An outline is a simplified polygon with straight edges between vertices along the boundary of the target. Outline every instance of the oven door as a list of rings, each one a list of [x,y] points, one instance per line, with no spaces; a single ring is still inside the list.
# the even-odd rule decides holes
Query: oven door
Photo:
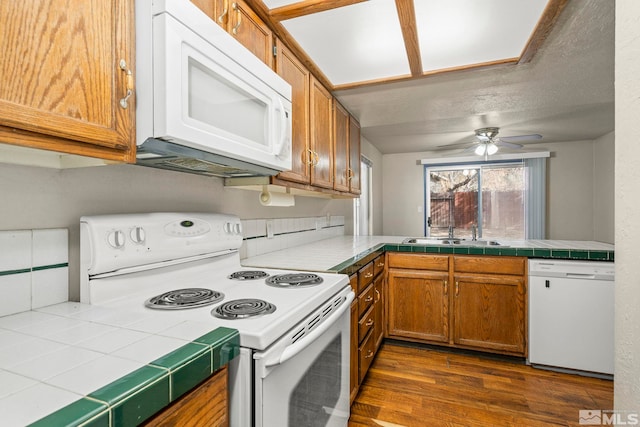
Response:
[[[282,427],[347,426],[350,412],[349,378],[350,360],[350,306],[355,294],[349,288],[341,292],[341,302],[336,306],[335,297],[305,321],[314,327],[308,333],[293,344],[289,334],[265,351],[255,353],[255,427]],[[314,317],[333,304],[333,311],[319,323],[313,325]],[[302,323],[293,333],[306,327]]]

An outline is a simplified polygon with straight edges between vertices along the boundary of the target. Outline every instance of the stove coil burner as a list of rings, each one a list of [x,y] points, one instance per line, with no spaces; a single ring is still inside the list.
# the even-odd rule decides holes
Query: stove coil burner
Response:
[[[216,317],[224,319],[241,319],[259,316],[272,313],[276,310],[276,306],[263,300],[257,299],[239,299],[226,302],[213,309],[211,313]]]
[[[268,274],[266,272],[257,270],[246,270],[244,271],[239,271],[235,272],[228,276],[229,279],[238,280],[254,280],[268,277]]]
[[[204,288],[186,288],[169,291],[151,298],[145,302],[145,306],[154,309],[165,309],[172,310],[194,308],[210,305],[220,301],[225,297],[223,293]]]
[[[316,274],[310,273],[292,273],[288,274],[281,274],[272,276],[266,279],[266,284],[271,286],[284,288],[314,286],[322,283],[323,279]]]

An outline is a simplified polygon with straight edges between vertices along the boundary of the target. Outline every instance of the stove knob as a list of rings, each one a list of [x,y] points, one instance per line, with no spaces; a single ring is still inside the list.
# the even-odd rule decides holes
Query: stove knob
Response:
[[[225,233],[229,234],[232,233],[233,229],[232,228],[232,224],[230,222],[226,222],[224,225],[224,229]]]
[[[130,237],[133,242],[137,244],[144,244],[146,239],[146,235],[144,229],[141,227],[135,227],[133,228],[132,228],[130,233]]]
[[[110,246],[116,249],[122,248],[124,246],[125,242],[125,234],[120,230],[114,230],[116,231],[111,231],[107,236],[107,241]]]
[[[233,227],[233,233],[238,235],[241,234],[242,230],[241,225],[240,223],[235,223]]]

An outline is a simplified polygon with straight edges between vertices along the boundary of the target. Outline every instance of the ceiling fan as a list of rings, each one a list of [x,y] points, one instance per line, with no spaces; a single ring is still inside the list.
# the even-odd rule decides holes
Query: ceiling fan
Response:
[[[517,143],[519,141],[525,141],[538,140],[542,138],[540,134],[521,135],[506,137],[498,137],[499,127],[485,127],[474,130],[477,141],[469,143],[441,146],[442,148],[449,149],[456,148],[460,146],[467,146],[464,151],[473,151],[476,155],[487,157],[496,153],[500,147],[504,147],[516,149],[522,148],[522,145]]]

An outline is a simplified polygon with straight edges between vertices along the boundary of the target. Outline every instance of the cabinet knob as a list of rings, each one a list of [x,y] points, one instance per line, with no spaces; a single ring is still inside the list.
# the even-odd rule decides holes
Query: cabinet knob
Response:
[[[367,296],[369,297],[366,297],[364,301],[366,302],[370,302],[373,301],[373,297],[371,296]]]
[[[373,319],[368,319],[368,320],[365,324],[365,326],[369,326],[373,325],[374,321]]]
[[[459,294],[459,283],[457,280],[455,283],[455,296],[457,297]]]
[[[372,350],[369,350],[366,356],[365,357],[365,358],[369,358],[373,357],[374,353]]]
[[[446,280],[443,281],[444,287],[444,295],[446,296],[448,293],[448,281]]]

